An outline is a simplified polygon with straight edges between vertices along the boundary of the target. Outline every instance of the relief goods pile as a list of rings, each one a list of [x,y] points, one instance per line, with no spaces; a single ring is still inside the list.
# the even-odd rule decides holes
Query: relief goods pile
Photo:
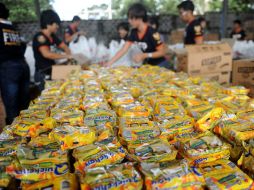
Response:
[[[27,110],[22,111],[10,126],[6,126],[0,136],[0,164],[1,168],[0,187],[7,187],[12,179],[18,180],[22,189],[31,190],[47,188],[76,190],[80,185],[81,190],[102,189],[202,189],[254,189],[253,183],[254,171],[254,100],[247,96],[248,90],[240,86],[224,87],[215,82],[206,80],[199,77],[190,77],[183,73],[175,73],[158,67],[144,66],[138,69],[122,67],[108,69],[92,66],[89,70],[72,73],[66,81],[53,81],[47,82],[46,87],[39,98],[32,102]]]

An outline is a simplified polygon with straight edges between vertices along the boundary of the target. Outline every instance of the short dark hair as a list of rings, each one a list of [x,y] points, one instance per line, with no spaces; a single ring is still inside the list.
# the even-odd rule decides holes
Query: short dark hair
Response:
[[[136,18],[142,19],[145,23],[147,20],[147,11],[144,5],[140,3],[137,3],[133,4],[129,7],[128,12],[128,18],[134,18],[138,19]]]
[[[81,21],[81,18],[79,16],[75,15],[72,20],[72,22]]]
[[[204,21],[206,21],[204,17],[199,17],[198,20],[200,23]]]
[[[242,23],[241,21],[237,19],[238,20],[234,20],[234,24],[239,24],[241,27]]]
[[[47,25],[53,25],[51,24],[55,23],[59,25],[60,25],[61,21],[58,15],[55,11],[51,10],[46,10],[41,13],[40,24],[42,29],[46,29],[47,27]]]
[[[156,16],[152,16],[148,18],[148,22],[152,25],[155,24],[158,30],[159,27],[159,23],[158,20]]]
[[[127,30],[125,31],[129,31],[129,24],[126,22],[122,22],[117,25],[117,30],[122,29]]]
[[[9,16],[9,9],[6,8],[5,4],[1,3],[0,4],[0,18],[7,19]]]
[[[193,12],[195,8],[195,7],[192,1],[191,0],[187,0],[182,2],[177,6],[178,9],[182,9],[186,11],[192,11]]]

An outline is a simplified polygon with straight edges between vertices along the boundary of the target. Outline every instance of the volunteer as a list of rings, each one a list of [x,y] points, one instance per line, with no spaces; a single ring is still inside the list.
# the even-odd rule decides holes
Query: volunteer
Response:
[[[245,32],[242,27],[242,24],[240,20],[235,20],[234,23],[233,30],[230,35],[231,38],[238,40],[245,40],[246,36]]]
[[[129,24],[126,22],[122,22],[117,25],[117,29],[119,36],[121,40],[125,40],[126,41],[128,36],[129,30]]]
[[[9,11],[2,2],[0,5],[0,89],[2,98],[6,113],[6,123],[7,125],[11,124],[15,117],[18,116],[20,111],[27,108],[29,104],[29,92],[30,74],[28,65],[25,61],[24,56],[26,45],[21,42],[20,35],[11,22],[7,20],[9,16]]]
[[[55,60],[60,59],[70,59],[72,58],[70,54],[71,54],[69,49],[65,43],[56,37],[56,33],[58,30],[61,21],[57,13],[52,10],[47,10],[42,12],[41,17],[40,23],[41,25],[41,31],[35,34],[34,38],[33,39],[33,49],[35,61],[35,66],[36,70],[35,75],[35,81],[39,88],[39,90],[43,90],[44,89],[45,79],[51,79],[51,75],[52,65],[56,64],[55,63]],[[53,51],[56,46],[64,51],[64,54],[56,53]]]
[[[65,30],[64,38],[66,43],[67,44],[68,44],[72,41],[76,41],[80,35],[85,35],[85,32],[83,31],[79,31],[79,29],[78,28],[81,22],[81,18],[78,16],[74,16],[72,20],[72,22]]]
[[[133,57],[134,62],[138,63],[141,62],[152,65],[156,65],[162,67],[169,68],[169,64],[165,58],[166,51],[166,47],[161,41],[159,33],[147,24],[147,13],[146,9],[143,5],[139,3],[135,3],[129,8],[128,13],[128,20],[132,28],[133,28],[130,33],[124,45],[110,61],[105,64],[107,66],[111,65],[118,60],[124,55],[125,55],[132,44],[137,44],[143,52],[138,54]]]
[[[177,7],[179,11],[180,18],[187,24],[185,31],[184,44],[188,45],[189,44],[202,44],[203,42],[203,29],[199,22],[195,17],[193,14],[194,9],[194,5],[192,1],[188,0],[186,0],[179,4]]]

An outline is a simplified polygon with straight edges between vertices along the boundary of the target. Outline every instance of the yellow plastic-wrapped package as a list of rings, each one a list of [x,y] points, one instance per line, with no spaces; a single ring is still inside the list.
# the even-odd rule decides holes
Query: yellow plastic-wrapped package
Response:
[[[147,190],[166,189],[187,190],[185,189],[192,190],[201,190],[205,183],[204,179],[202,175],[197,175],[193,172],[190,169],[190,168],[185,160],[175,160],[175,161],[160,163],[141,163],[141,170],[145,177],[145,181],[144,183]]]
[[[218,107],[217,107],[215,108],[214,108],[210,111],[204,115],[196,122],[195,127],[198,131],[203,132],[207,131],[208,130],[213,129],[219,121],[225,112],[222,108]]]
[[[104,145],[96,143],[97,144],[88,145],[84,146],[74,149],[73,155],[76,159],[76,163],[74,164],[76,171],[82,174],[85,174],[85,172],[88,168],[92,168],[104,166],[121,163],[121,161],[125,158],[126,154],[126,152],[120,143]]]
[[[68,123],[73,126],[78,125],[82,126],[84,123],[84,112],[79,110],[77,108],[75,109],[66,110],[62,110],[56,109],[52,110],[51,115],[51,117],[55,119],[57,122],[58,123]]]
[[[185,141],[179,142],[179,151],[190,163],[195,165],[198,164],[202,163],[211,162],[220,159],[228,159],[230,155],[230,145],[221,141],[218,137],[213,134],[209,132],[208,132],[203,136],[191,139],[187,141]]]
[[[4,188],[8,186],[11,180],[11,174],[10,176],[7,172],[6,174],[6,168],[12,163],[13,159],[12,157],[0,157],[0,188]]]
[[[201,173],[204,177],[206,182],[206,186],[211,190],[218,189],[230,189],[235,190],[242,189],[246,189],[250,190],[254,188],[253,184],[253,180],[247,175],[240,170],[235,164],[228,160],[217,160],[217,161],[209,163],[201,164],[199,167],[199,171],[196,171],[196,173]]]
[[[60,144],[62,150],[72,149],[81,146],[91,144],[96,140],[96,135],[94,131],[87,127],[78,127],[66,125],[61,126],[57,127],[49,134],[49,138],[56,141]]]
[[[159,139],[155,139],[143,144],[131,144],[128,146],[128,150],[130,154],[129,156],[135,160],[135,161],[142,162],[164,162],[173,160],[176,158],[177,152],[173,146],[168,143],[163,141]]]
[[[85,177],[81,177],[80,182],[81,180],[81,190],[99,189],[116,190],[121,190],[125,189],[132,190],[141,190],[143,186],[143,182],[141,177],[140,175],[135,168],[134,169],[133,163],[124,163],[122,164],[110,165],[102,167],[92,168],[87,170]]]
[[[75,175],[70,173],[69,173],[62,176],[54,178],[53,180],[44,180],[34,183],[28,184],[30,183],[21,183],[21,188],[25,190],[42,190],[46,189],[59,190],[66,190],[64,189],[73,190],[77,190],[78,188],[78,183]]]

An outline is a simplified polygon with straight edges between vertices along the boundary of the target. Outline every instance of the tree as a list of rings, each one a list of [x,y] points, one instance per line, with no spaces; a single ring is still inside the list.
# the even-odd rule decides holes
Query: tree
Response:
[[[228,3],[228,5],[229,11],[236,12],[243,12],[254,11],[254,1],[252,0],[229,0]],[[222,8],[222,0],[214,0],[209,2],[210,8],[210,10],[220,11]]]
[[[35,1],[33,0],[2,0],[1,2],[5,4],[6,6],[10,11],[10,15],[9,19],[12,21],[16,22],[25,21],[33,21],[37,20],[37,18],[35,6]],[[41,0],[40,3],[40,7],[41,11],[43,10],[50,9],[52,8],[51,3],[53,3],[54,0]]]

